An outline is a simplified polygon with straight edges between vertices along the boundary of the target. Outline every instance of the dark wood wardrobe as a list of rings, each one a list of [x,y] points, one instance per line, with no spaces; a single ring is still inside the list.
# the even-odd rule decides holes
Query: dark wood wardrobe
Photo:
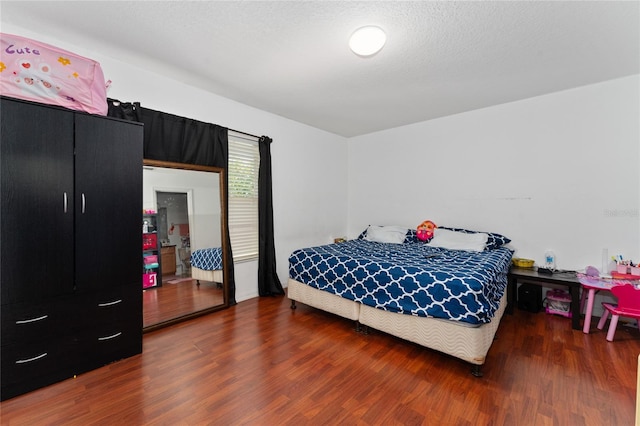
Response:
[[[35,103],[2,97],[0,101],[0,298],[1,319],[0,350],[1,365],[0,376],[2,400],[66,379],[142,351],[142,296],[140,262],[141,238],[143,125]]]

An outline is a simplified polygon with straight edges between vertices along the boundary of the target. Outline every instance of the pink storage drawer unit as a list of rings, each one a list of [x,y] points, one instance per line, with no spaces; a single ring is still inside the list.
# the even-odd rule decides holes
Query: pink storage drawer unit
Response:
[[[47,44],[10,34],[0,33],[0,95],[53,105],[100,115],[107,115],[108,110],[106,93],[107,87],[100,64],[95,61]]]
[[[568,292],[558,289],[554,289],[552,290],[548,290],[546,294],[546,299],[547,305],[545,311],[549,314],[554,314],[563,316],[568,318],[572,318],[572,313],[570,308],[571,304],[571,297]]]

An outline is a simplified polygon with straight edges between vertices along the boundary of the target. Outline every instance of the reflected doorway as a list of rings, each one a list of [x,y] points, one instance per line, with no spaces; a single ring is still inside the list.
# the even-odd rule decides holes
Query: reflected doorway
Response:
[[[190,255],[190,218],[187,192],[168,192],[156,191],[156,200],[158,216],[158,234],[162,247],[162,279],[163,283],[189,276],[188,259],[187,255]]]

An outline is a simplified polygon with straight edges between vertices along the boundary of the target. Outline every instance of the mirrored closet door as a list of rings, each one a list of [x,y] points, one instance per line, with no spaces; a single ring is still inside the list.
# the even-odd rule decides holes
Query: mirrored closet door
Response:
[[[156,274],[152,277],[146,276],[143,280],[143,329],[148,331],[227,307],[228,301],[225,282],[226,268],[224,262],[225,242],[223,236],[227,225],[221,196],[224,192],[224,169],[150,160],[144,160],[143,173],[143,218],[142,231],[152,235],[157,252],[142,251],[143,274]]]

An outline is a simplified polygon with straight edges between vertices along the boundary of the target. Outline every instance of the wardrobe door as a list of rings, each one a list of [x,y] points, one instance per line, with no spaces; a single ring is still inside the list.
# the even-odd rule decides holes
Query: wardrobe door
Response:
[[[79,293],[108,289],[114,286],[134,286],[141,295],[140,253],[142,242],[141,232],[142,202],[142,156],[143,126],[134,123],[76,113],[75,130],[76,140],[76,282]]]
[[[76,132],[76,260],[77,311],[88,320],[73,327],[78,340],[80,362],[76,366],[79,373],[140,353],[142,349],[142,298],[140,264],[140,254],[142,243],[142,159],[143,127],[138,124],[111,119],[77,114],[75,126]]]
[[[73,184],[73,112],[5,98],[0,98],[0,173],[1,196],[0,233],[2,240],[0,247],[0,283],[2,304],[38,301],[73,292],[74,243],[73,238]]]

